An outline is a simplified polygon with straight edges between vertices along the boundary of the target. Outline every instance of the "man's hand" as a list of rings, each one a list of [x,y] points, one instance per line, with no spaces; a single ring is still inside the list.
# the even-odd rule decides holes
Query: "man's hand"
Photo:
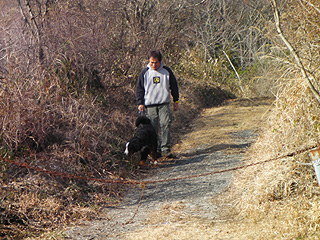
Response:
[[[139,104],[138,109],[141,113],[145,112],[145,106],[144,105],[140,105]]]

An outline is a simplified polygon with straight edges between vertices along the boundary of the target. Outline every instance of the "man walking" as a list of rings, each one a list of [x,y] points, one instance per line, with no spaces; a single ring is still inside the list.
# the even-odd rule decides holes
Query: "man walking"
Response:
[[[172,71],[169,67],[163,65],[162,60],[162,54],[156,50],[154,51],[150,51],[148,55],[149,63],[147,67],[140,73],[137,83],[136,90],[136,99],[138,106],[138,110],[141,112],[145,112],[147,116],[151,120],[152,124],[157,131],[160,126],[160,137],[158,133],[158,153],[165,157],[168,157],[172,156],[171,151],[171,144],[170,129],[172,118],[170,108],[171,97],[172,95],[174,104],[173,108],[174,112],[178,110],[179,93],[177,81]]]

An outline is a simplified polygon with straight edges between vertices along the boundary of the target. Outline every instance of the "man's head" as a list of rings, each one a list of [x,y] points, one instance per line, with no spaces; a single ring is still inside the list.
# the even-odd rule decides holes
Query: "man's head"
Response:
[[[162,56],[160,52],[161,51],[155,50],[154,51],[150,51],[148,55],[149,61],[149,63],[152,69],[157,70],[160,66],[162,60]]]

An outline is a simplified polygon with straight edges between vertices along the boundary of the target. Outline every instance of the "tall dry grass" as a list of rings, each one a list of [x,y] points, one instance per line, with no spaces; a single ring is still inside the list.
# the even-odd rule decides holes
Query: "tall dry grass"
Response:
[[[236,175],[234,185],[232,189],[233,195],[232,203],[234,212],[238,214],[237,218],[241,223],[235,227],[239,233],[250,238],[262,239],[316,239],[320,238],[319,229],[320,225],[319,210],[320,193],[319,187],[311,161],[307,152],[251,167],[241,171]],[[279,87],[272,111],[264,121],[260,137],[248,153],[249,163],[261,161],[294,152],[314,145],[319,142],[320,120],[319,103],[314,96],[291,55],[281,43],[280,39],[272,31],[268,34],[272,39],[279,52],[274,58],[278,64],[278,70]],[[281,8],[281,18],[284,35],[296,50],[308,72],[316,89],[319,90],[318,79],[319,40],[314,38],[314,34],[319,32],[317,13],[319,8],[316,1],[287,1]]]
[[[233,210],[237,215],[236,220],[241,222],[240,226],[235,227],[239,233],[260,239],[264,238],[269,239],[315,238],[319,237],[320,218],[318,213],[320,196],[319,186],[307,152],[297,155],[262,164],[239,171],[236,175],[234,183],[231,189]],[[283,155],[314,145],[319,140],[319,111],[318,104],[311,94],[303,79],[292,79],[292,85],[285,84],[280,89],[277,99],[258,140],[250,149],[248,153],[248,163],[257,162]]]
[[[114,89],[110,87],[106,92],[117,91],[119,95],[103,99],[104,103],[97,99],[100,95],[93,95],[84,91],[81,96],[74,97],[72,92],[68,92],[58,76],[49,73],[43,78],[29,77],[14,75],[11,79],[5,78],[2,83],[0,98],[1,106],[0,116],[1,132],[1,157],[8,158],[21,163],[25,162],[31,166],[63,173],[100,178],[121,177],[128,177],[131,173],[130,165],[123,159],[122,152],[124,143],[134,130],[133,126],[134,116],[130,115],[130,108],[111,107],[114,101],[131,102],[123,97],[132,95],[132,91],[119,87]],[[81,218],[89,219],[96,216],[98,210],[101,205],[114,203],[124,189],[123,186],[98,184],[42,174],[1,162],[1,173],[0,177],[1,189],[1,208],[0,223],[7,227],[1,229],[1,236],[23,236],[31,230],[37,230],[54,227]],[[105,103],[110,102],[110,107]],[[122,113],[127,110],[127,114]],[[23,229],[28,229],[25,233]]]

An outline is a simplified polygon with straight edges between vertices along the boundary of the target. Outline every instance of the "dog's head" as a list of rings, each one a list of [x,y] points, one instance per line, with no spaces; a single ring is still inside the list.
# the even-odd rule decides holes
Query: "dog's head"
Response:
[[[137,127],[141,124],[151,124],[151,120],[145,116],[139,116],[136,120],[136,127]]]

